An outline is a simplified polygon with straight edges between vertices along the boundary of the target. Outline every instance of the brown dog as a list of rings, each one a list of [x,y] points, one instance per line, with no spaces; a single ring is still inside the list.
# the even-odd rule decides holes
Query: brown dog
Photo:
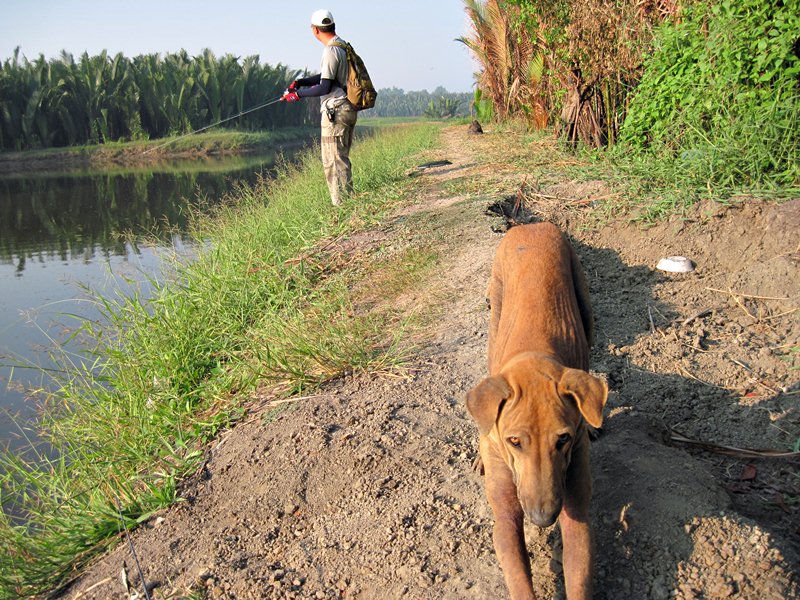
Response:
[[[485,489],[495,518],[493,542],[512,600],[534,598],[523,527],[524,514],[539,527],[549,527],[558,517],[562,533],[565,585],[568,599],[592,597],[593,553],[589,517],[591,482],[587,425],[599,428],[607,395],[606,382],[587,374],[589,348],[593,337],[592,315],[584,276],[575,252],[555,226],[545,223],[512,227],[498,247],[489,284],[491,315],[489,338],[489,376],[467,394],[467,407],[480,430],[480,455],[485,473]]]

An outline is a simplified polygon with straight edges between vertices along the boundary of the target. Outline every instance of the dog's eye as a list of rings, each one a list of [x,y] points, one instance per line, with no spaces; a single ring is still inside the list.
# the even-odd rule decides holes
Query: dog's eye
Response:
[[[521,441],[519,437],[513,436],[507,439],[508,443],[514,447],[518,449],[521,445]]]
[[[568,432],[563,434],[559,435],[556,445],[557,450],[563,449],[571,440],[571,436]]]

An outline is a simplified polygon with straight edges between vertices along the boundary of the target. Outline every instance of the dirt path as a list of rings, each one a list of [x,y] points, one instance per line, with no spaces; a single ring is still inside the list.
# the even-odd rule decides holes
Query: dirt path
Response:
[[[552,170],[528,180],[533,150],[492,133],[476,137],[454,127],[445,133],[445,147],[432,157],[453,163],[420,172],[417,198],[378,232],[364,237],[387,247],[435,242],[445,247],[438,274],[425,289],[408,291],[408,305],[436,305],[442,314],[404,377],[348,376],[275,416],[261,410],[223,436],[209,451],[206,466],[181,489],[185,500],[135,532],[133,542],[153,597],[265,598],[476,599],[507,597],[491,544],[491,519],[479,476],[471,470],[478,435],[462,404],[466,393],[485,373],[487,312],[482,294],[503,220],[486,214],[486,208],[516,189],[530,215],[555,221],[571,234],[589,278],[597,323],[597,344],[592,356],[592,370],[606,375],[612,388],[604,434],[593,446],[594,489],[593,515],[598,553],[597,598],[798,598],[798,573],[800,480],[797,460],[729,457],[684,444],[664,443],[670,427],[693,439],[745,448],[791,448],[800,435],[797,391],[800,338],[799,201],[779,206],[750,202],[741,207],[701,206],[684,218],[645,230],[622,223],[598,224],[591,215],[591,200],[611,193],[601,182],[569,182]],[[133,583],[139,582],[128,545],[120,545],[64,594],[64,598],[126,598],[119,576],[124,562]],[[529,547],[540,598],[560,597],[557,528],[541,531],[529,526]],[[668,275],[653,269],[660,256],[686,254],[698,264],[692,275]],[[485,195],[486,180],[497,181],[496,191]]]

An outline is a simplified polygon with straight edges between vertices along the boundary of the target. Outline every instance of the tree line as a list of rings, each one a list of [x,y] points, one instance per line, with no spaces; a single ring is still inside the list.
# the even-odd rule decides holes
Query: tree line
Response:
[[[241,59],[229,54],[217,58],[209,49],[194,57],[183,51],[164,55],[146,54],[128,58],[120,53],[112,56],[105,51],[96,56],[82,54],[78,59],[66,52],[49,61],[41,55],[33,61],[21,56],[18,48],[12,57],[0,64],[0,150],[20,150],[102,143],[121,140],[145,140],[186,133],[232,117],[278,97],[301,73],[286,66],[261,64],[257,55]],[[450,93],[442,87],[432,91],[407,92],[392,88],[379,91],[378,101],[370,116],[428,116],[441,118],[469,113],[470,95]],[[319,120],[318,104],[312,101],[301,107],[278,104],[228,121],[222,126],[247,130],[264,130],[315,123]]]
[[[426,116],[432,118],[446,118],[470,114],[472,98],[472,93],[449,92],[443,87],[439,86],[430,93],[426,90],[416,91],[406,91],[396,87],[379,90],[376,106],[370,111],[369,116],[384,117],[405,117]]]
[[[105,51],[94,57],[85,53],[77,60],[67,52],[49,62],[42,56],[32,61],[20,56],[19,49],[0,66],[0,149],[20,150],[97,143],[120,140],[153,139],[194,130],[230,117],[279,96],[299,72],[282,65],[272,66],[260,63],[257,55],[240,60],[231,54],[217,58],[209,49],[194,58],[183,51],[166,55],[148,54],[128,58],[120,53],[112,56]],[[267,129],[310,122],[313,112],[277,105],[268,110],[255,111],[230,122],[230,126],[246,129]]]

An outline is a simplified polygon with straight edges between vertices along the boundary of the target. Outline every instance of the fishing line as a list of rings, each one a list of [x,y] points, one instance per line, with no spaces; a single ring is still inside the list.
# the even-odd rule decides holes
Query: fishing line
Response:
[[[283,96],[247,110],[217,122],[182,135],[148,150],[142,153],[143,155],[159,149],[176,142],[184,138],[217,126],[228,121],[232,120],[260,109],[277,103],[283,100]]]
[[[120,520],[120,523],[124,529],[125,535],[129,545],[130,551],[134,560],[143,589],[146,600],[151,600],[147,584],[129,532],[128,527],[124,520],[120,505],[119,497],[115,494],[116,505]],[[138,598],[138,594],[132,594],[130,592],[129,582],[127,580],[127,571],[123,562],[123,571],[122,569],[123,582],[130,598],[132,598],[136,595]]]

